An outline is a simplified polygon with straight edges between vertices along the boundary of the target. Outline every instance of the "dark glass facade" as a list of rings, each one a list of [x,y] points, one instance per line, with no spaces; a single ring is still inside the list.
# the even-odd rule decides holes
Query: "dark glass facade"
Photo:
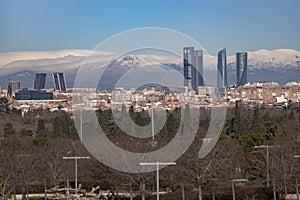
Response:
[[[237,77],[236,81],[237,86],[241,86],[246,84],[248,80],[247,73],[247,52],[239,52],[237,53],[236,54],[236,61]]]
[[[46,76],[48,75],[45,73],[37,73],[36,75],[35,73],[34,86],[34,90],[40,90],[45,88]]]
[[[218,69],[217,74],[217,88],[227,87],[228,86],[227,73],[227,64],[226,49],[224,48],[218,52],[218,56],[217,69]]]
[[[42,91],[34,90],[25,90],[15,93],[15,99],[18,100],[52,100],[53,98],[53,93],[51,92]]]
[[[184,47],[183,50],[183,54],[184,72],[184,86],[189,86],[191,83],[192,73],[191,69],[194,65],[194,47]]]
[[[63,73],[56,72],[58,73],[53,73],[52,75],[54,83],[54,88],[55,90],[66,91],[66,83],[65,78]]]
[[[193,75],[192,82],[192,86],[195,91],[197,87],[198,86],[202,86],[204,85],[203,76],[203,51],[201,50],[195,50],[194,53],[194,68],[192,68],[192,77]]]
[[[191,86],[193,90],[197,90],[197,86],[203,86],[203,51],[201,50],[194,50],[194,47],[184,47],[183,50],[183,56],[184,72],[183,70],[184,76],[184,86]]]

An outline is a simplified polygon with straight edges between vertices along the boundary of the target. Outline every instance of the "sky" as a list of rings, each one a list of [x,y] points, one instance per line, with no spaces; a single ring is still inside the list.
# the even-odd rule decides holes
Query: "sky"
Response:
[[[184,0],[178,1],[172,0],[130,0],[126,1],[118,0],[93,0],[25,0],[0,0],[0,52],[19,51],[32,51],[66,49],[92,49],[104,40],[117,33],[135,28],[148,27],[159,27],[173,29],[191,37],[201,44],[208,52],[215,55],[221,48],[226,48],[229,55],[239,51],[251,51],[259,49],[267,49],[288,48],[300,50],[300,28],[299,24],[300,14],[299,10],[300,0],[241,0],[237,1],[229,0],[207,0],[203,1],[197,0]]]

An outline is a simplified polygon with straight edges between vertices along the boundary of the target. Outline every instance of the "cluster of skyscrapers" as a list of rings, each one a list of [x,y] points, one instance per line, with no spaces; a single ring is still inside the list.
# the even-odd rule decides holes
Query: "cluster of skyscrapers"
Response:
[[[37,100],[52,99],[53,97],[53,93],[51,92],[44,91],[46,83],[47,75],[46,73],[36,73],[33,82],[33,90],[29,90],[26,88],[20,90],[20,82],[16,81],[10,81],[8,87],[9,95],[10,97],[14,96],[16,100]],[[64,74],[60,72],[57,72],[52,74],[53,81],[54,85],[54,90],[61,91],[66,91],[66,83],[65,79]]]
[[[55,72],[57,73],[53,73],[52,76],[54,84],[54,89],[57,90],[62,91],[66,91],[66,83],[65,79],[64,74],[60,72]],[[41,90],[45,88],[46,79],[47,75],[46,73],[38,73],[36,74],[35,75],[33,89],[36,90]]]
[[[183,48],[184,80],[184,86],[191,86],[192,89],[196,91],[198,86],[204,86],[203,73],[203,50],[194,50],[194,47],[185,47]],[[227,62],[226,49],[224,48],[218,52],[217,59],[218,57],[217,66],[217,87],[220,91],[225,90],[225,88],[229,86],[228,83],[227,66]],[[247,52],[236,52],[236,86],[241,86],[247,83],[248,80],[247,75],[247,60],[248,60],[247,56]]]

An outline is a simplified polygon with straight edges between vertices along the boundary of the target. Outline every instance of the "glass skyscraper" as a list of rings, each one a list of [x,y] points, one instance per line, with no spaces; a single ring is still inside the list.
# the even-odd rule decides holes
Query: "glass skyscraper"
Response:
[[[54,85],[54,89],[57,90],[62,91],[66,91],[66,83],[65,79],[64,74],[60,72],[57,72],[52,74]]]
[[[192,68],[192,77],[193,75],[192,82],[192,86],[195,91],[197,87],[198,86],[202,86],[204,85],[203,76],[203,51],[201,50],[195,50],[194,53],[194,68]]]
[[[40,90],[45,88],[46,76],[48,74],[44,73],[37,73],[36,75],[35,73],[34,86],[34,90]]]
[[[183,52],[184,70],[184,86],[188,86],[191,85],[192,71],[193,70],[191,70],[194,65],[194,47],[185,47],[183,48]]]
[[[226,53],[226,49],[224,48],[218,52],[218,57],[217,70],[218,68],[217,75],[217,88],[227,87],[228,86],[227,73],[227,62]]]
[[[241,86],[247,83],[248,79],[247,78],[247,52],[237,52],[236,55],[237,78],[236,81],[237,86]]]
[[[201,50],[194,50],[194,47],[185,47],[183,48],[184,74],[184,86],[188,86],[191,85],[192,89],[196,91],[197,86],[203,86],[203,51]]]

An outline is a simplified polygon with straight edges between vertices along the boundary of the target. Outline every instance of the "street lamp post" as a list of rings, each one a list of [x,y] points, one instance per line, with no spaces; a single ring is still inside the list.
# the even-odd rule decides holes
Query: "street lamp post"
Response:
[[[156,166],[157,175],[156,179],[157,177],[157,200],[159,200],[159,166],[164,165],[176,165],[176,163],[174,162],[160,162],[159,161],[155,162],[151,163],[152,162],[146,163],[139,163],[139,165],[144,166]]]
[[[82,138],[83,134],[82,136],[83,131],[83,127],[82,116],[82,104],[80,101],[80,139],[82,143]]]
[[[255,149],[265,148],[267,152],[266,153],[267,159],[266,157],[267,167],[267,186],[269,189],[269,148],[281,147],[279,146],[273,146],[265,145],[261,145],[259,146],[255,146]]]
[[[90,159],[90,157],[81,157],[75,156],[73,157],[63,157],[63,159],[68,160],[75,160],[75,193],[77,196],[77,174],[78,170],[77,169],[77,165],[78,159]]]
[[[151,119],[152,125],[151,123],[152,127],[152,139],[154,143],[154,134],[155,136],[154,129],[154,109],[152,105],[151,112]]]
[[[296,192],[297,200],[299,200],[300,199],[299,194],[298,183],[298,179],[296,176]],[[294,158],[300,158],[300,155],[295,155]]]
[[[233,200],[236,200],[235,193],[234,182],[246,182],[249,180],[245,179],[233,179],[231,180],[232,188],[232,194]]]

